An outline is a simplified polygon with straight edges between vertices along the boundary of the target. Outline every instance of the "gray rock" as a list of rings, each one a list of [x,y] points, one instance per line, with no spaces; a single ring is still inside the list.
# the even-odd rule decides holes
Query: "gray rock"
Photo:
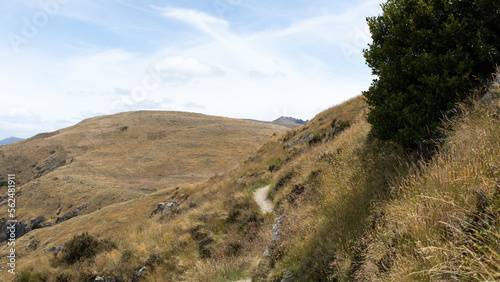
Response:
[[[76,209],[66,214],[61,217],[58,217],[56,220],[56,224],[57,224],[64,221],[68,220],[79,215],[79,212],[85,209],[86,210],[88,210],[89,206],[87,203]]]
[[[39,245],[39,241],[35,239],[36,240],[31,241],[29,245],[26,248],[26,250],[35,250],[37,249]]]
[[[64,221],[68,220],[74,217],[78,216],[78,211],[73,211],[71,212],[70,212],[62,216],[63,217],[58,217],[56,220],[56,224],[57,224]]]
[[[158,202],[157,209],[158,211],[159,209],[159,211],[164,209],[165,207],[165,203],[164,202],[160,202],[159,204]]]
[[[280,236],[280,229],[282,221],[282,215],[275,220],[275,224],[272,229],[273,233],[273,237],[272,242],[279,240]]]
[[[269,247],[270,246],[267,246],[265,252],[263,254],[264,257],[269,255],[270,252]]]
[[[173,200],[172,201],[168,203],[166,207],[169,208],[171,208],[177,205],[178,203],[175,199]]]
[[[60,246],[53,246],[48,250],[51,252],[55,252],[60,250],[63,248]]]
[[[54,223],[47,222],[43,224],[43,228],[50,227],[54,225]]]
[[[266,248],[265,253],[264,251],[263,256],[268,256],[270,252],[270,246],[276,243],[280,238],[281,237],[280,230],[283,218],[283,216],[279,216],[275,221],[275,223],[273,227],[272,228],[273,233],[273,237],[269,244]]]
[[[15,233],[14,231],[15,238],[18,238],[24,235],[30,231],[31,231],[30,227],[24,222],[20,222],[9,224],[11,223],[8,224],[6,219],[2,218],[1,220],[0,218],[0,243],[4,242],[5,241],[9,238],[11,233],[8,229],[12,225],[15,229]]]
[[[146,272],[148,268],[146,267],[142,267],[142,268],[138,270],[135,274],[136,277],[140,277],[144,275]]]

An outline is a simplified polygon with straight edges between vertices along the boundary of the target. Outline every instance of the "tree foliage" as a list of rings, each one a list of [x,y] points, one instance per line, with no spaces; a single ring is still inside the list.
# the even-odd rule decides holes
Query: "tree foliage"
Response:
[[[409,147],[414,147],[423,140],[431,137],[443,116],[449,114],[456,102],[466,98],[471,88],[478,86],[482,79],[488,77],[495,69],[496,64],[500,63],[500,1],[496,0],[390,0],[382,6],[383,15],[367,18],[373,41],[364,52],[367,63],[372,69],[372,73],[377,76],[370,88],[364,95],[371,109],[367,120],[373,125],[372,132],[375,137],[385,140],[393,140]]]

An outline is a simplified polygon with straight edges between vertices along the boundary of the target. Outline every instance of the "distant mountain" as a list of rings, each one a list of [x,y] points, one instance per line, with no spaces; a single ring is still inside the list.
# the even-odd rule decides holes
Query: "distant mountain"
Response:
[[[282,125],[288,127],[295,127],[306,124],[307,121],[305,121],[291,117],[285,117],[283,116],[273,121],[272,123]]]
[[[5,139],[4,139],[0,141],[0,146],[4,145],[8,145],[8,144],[23,140],[25,139],[14,137],[10,137]]]

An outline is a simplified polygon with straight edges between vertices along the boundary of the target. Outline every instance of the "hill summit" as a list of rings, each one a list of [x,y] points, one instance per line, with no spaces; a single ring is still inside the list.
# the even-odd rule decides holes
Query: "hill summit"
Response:
[[[272,123],[281,125],[292,128],[295,127],[303,125],[307,123],[307,121],[303,121],[303,120],[290,117],[281,116],[281,117],[273,121]]]

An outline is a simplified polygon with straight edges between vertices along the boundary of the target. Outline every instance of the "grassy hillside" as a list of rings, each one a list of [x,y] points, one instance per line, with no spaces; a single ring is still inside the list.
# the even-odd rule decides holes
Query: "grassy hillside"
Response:
[[[140,205],[134,206],[134,200],[151,195],[151,199],[164,195],[163,191],[185,186],[227,171],[243,161],[249,154],[263,144],[272,134],[287,129],[280,126],[261,122],[214,117],[198,114],[175,112],[132,112],[100,117],[86,120],[72,127],[50,133],[40,134],[30,139],[0,147],[1,185],[6,184],[6,174],[15,173],[17,181],[17,219],[31,225],[30,221],[41,215],[47,220],[43,224],[57,223],[77,212],[79,216],[88,215],[94,220],[87,226],[69,220],[67,228],[61,222],[53,227],[35,230],[18,240],[28,239],[39,232],[46,233],[47,240],[40,243],[37,253],[43,254],[43,249],[50,248],[60,241],[82,231],[107,230],[111,233],[122,230],[114,229],[113,221],[128,223],[127,216],[139,218],[144,212],[146,220],[151,210]],[[0,205],[0,218],[7,218],[6,187],[2,187],[2,201]],[[101,210],[104,214],[112,212],[111,221],[105,221],[104,216],[91,214]],[[130,215],[119,216],[119,207],[124,207]],[[18,255],[23,256],[24,247],[18,249]],[[3,254],[8,248],[2,243]],[[41,244],[50,241],[46,246]]]
[[[23,278],[36,277],[50,281],[92,281],[98,276],[114,281],[234,281],[251,277],[255,281],[339,281],[498,280],[500,271],[499,222],[500,115],[499,90],[492,87],[492,99],[485,101],[475,100],[468,105],[460,105],[456,119],[443,123],[445,139],[435,155],[424,159],[389,142],[381,142],[370,136],[370,126],[365,119],[368,108],[362,97],[355,98],[322,113],[305,125],[274,135],[244,162],[229,172],[178,188],[168,187],[145,196],[105,207],[92,213],[63,222],[54,227],[38,229],[18,240],[23,258],[19,260]],[[72,262],[68,257],[73,235],[88,232],[104,246],[112,246],[91,257]],[[256,188],[271,185],[268,197],[274,202],[274,213],[262,213],[251,196]],[[44,252],[42,248],[24,250],[35,241],[47,246],[65,246],[61,251]],[[158,202],[175,204],[161,212],[156,212]]]
[[[17,200],[26,208],[19,209],[17,215],[19,220],[30,220],[40,215],[52,221],[86,204],[89,206],[80,213],[88,213],[99,209],[110,204],[140,197],[164,188],[197,182],[232,168],[244,159],[274,133],[284,129],[275,125],[257,122],[214,117],[197,114],[176,112],[150,112],[146,111],[125,113],[88,119],[74,126],[51,133],[40,134],[32,138],[0,148],[1,181],[5,181],[7,173],[15,173],[18,181],[22,186]],[[0,218],[5,216],[8,210],[0,209]]]

